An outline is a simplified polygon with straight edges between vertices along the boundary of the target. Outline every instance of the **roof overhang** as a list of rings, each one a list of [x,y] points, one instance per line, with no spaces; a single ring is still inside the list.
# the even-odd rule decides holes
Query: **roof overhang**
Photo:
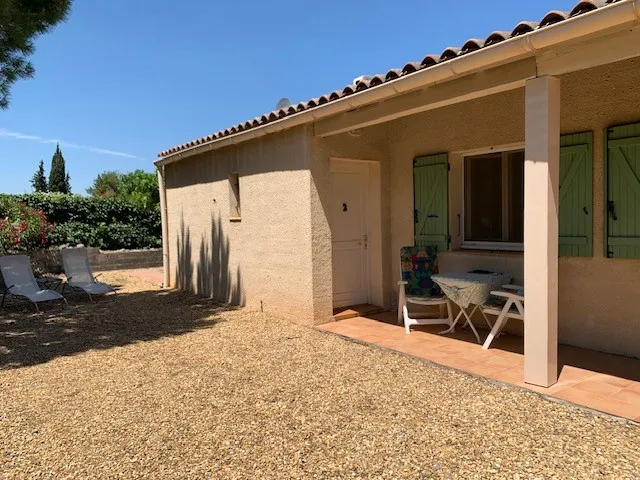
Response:
[[[358,114],[361,118],[357,125],[372,124],[367,122],[367,115],[352,111],[371,105],[404,95],[410,92],[438,85],[433,92],[415,92],[423,95],[421,107],[432,105],[441,106],[447,102],[445,83],[484,71],[498,72],[497,67],[513,64],[512,68],[506,68],[507,75],[502,85],[496,83],[498,76],[477,75],[486,82],[486,90],[481,90],[477,85],[464,87],[458,92],[450,91],[463,100],[473,98],[483,91],[493,93],[507,86],[518,86],[520,82],[541,74],[549,75],[567,73],[568,64],[565,58],[558,62],[558,55],[552,52],[564,46],[564,51],[570,52],[572,47],[584,41],[593,41],[601,55],[600,59],[587,55],[574,70],[594,66],[598,60],[601,64],[640,55],[640,42],[629,42],[626,48],[613,50],[599,40],[603,37],[611,39],[621,35],[631,35],[633,39],[640,38],[638,28],[632,28],[640,22],[640,0],[624,0],[537,30],[498,43],[382,84],[298,113],[292,114],[259,126],[211,140],[164,155],[155,163],[159,166],[175,162],[202,153],[247,141],[302,125],[317,122],[316,135],[323,136],[342,132],[354,127],[354,122],[340,126],[340,121],[330,118],[349,112]],[[536,61],[536,57],[546,59],[542,73]],[[407,109],[404,113],[411,114],[416,110]],[[373,112],[369,111],[370,122],[374,117]]]

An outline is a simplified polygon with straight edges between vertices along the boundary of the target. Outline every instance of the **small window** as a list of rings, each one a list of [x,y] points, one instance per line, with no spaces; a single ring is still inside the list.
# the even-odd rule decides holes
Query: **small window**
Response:
[[[239,173],[229,173],[229,192],[230,214],[230,220],[239,220],[241,217],[240,188],[239,179]]]
[[[523,241],[524,209],[524,151],[499,152],[465,157],[464,162],[464,246],[468,248],[488,248],[521,249]],[[501,245],[491,245],[497,243]]]

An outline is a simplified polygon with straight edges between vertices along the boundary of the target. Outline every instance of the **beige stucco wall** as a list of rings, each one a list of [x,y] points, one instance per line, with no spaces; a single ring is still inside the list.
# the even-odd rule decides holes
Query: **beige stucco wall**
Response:
[[[311,255],[311,207],[309,158],[307,129],[302,127],[216,151],[203,154],[166,166],[166,176],[171,282],[173,286],[189,289],[203,295],[265,311],[303,323],[312,323],[314,318]],[[241,221],[230,221],[229,186],[228,176],[230,172],[238,172],[240,177]]]
[[[593,258],[561,257],[559,267],[559,336],[562,343],[640,357],[640,303],[634,301],[640,290],[640,260],[608,259],[603,254],[603,134],[607,126],[640,121],[640,95],[636,87],[640,82],[640,59],[635,59],[562,76],[561,133],[593,131],[594,135],[594,254]],[[413,242],[413,217],[412,159],[418,155],[469,150],[524,142],[524,89],[519,89],[403,118],[389,124],[388,136],[389,140],[391,209],[391,236],[389,260],[394,267],[389,269],[395,274],[399,247]],[[455,173],[460,167],[461,157],[451,155],[452,167],[450,182],[450,211],[452,243],[456,244],[457,216],[462,207],[462,192],[461,177]],[[521,264],[514,258],[495,261],[517,277],[522,278]],[[491,263],[491,259],[484,256],[463,255],[470,268]],[[460,257],[449,257],[443,264],[464,268]]]

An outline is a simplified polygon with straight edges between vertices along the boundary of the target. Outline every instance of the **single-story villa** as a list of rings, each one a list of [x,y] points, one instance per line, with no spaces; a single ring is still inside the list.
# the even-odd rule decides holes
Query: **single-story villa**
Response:
[[[485,40],[471,39],[463,45],[372,77],[361,77],[343,89],[294,105],[288,105],[233,127],[161,152],[157,161],[162,203],[165,284],[312,324],[331,322],[335,307],[367,303],[390,309],[396,308],[401,246],[437,245],[440,271],[480,268],[509,273],[526,288],[526,319],[524,327],[525,381],[546,387],[557,381],[557,342],[640,358],[640,0],[588,0],[577,3],[571,12],[550,11],[540,22],[521,22],[511,31],[491,33]]]

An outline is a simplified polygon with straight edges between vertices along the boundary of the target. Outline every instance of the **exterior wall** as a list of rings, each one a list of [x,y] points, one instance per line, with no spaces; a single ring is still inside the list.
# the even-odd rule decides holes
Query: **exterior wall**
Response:
[[[223,301],[265,311],[302,323],[313,323],[313,312],[310,173],[307,130],[302,127],[248,142],[240,145],[198,155],[166,166],[166,187],[168,216],[170,271],[172,285]],[[241,221],[230,220],[230,190],[228,176],[232,172],[240,173]]]
[[[561,91],[561,133],[594,132],[594,254],[593,258],[561,257],[559,265],[559,339],[563,343],[632,356],[640,356],[640,304],[635,301],[640,283],[640,260],[607,259],[604,254],[603,144],[605,127],[640,121],[640,97],[635,86],[640,84],[640,59],[636,58],[601,67],[563,75]],[[524,89],[519,89],[403,118],[389,124],[391,214],[390,221],[391,233],[390,270],[397,279],[397,253],[402,245],[413,243],[413,216],[412,159],[419,155],[449,152],[452,165],[450,176],[450,217],[452,245],[459,245],[457,215],[462,209],[461,157],[450,153],[524,142]],[[448,265],[463,269],[492,264],[502,266],[517,278],[522,278],[522,264],[510,254],[499,260],[490,254],[453,252],[442,256],[443,271]]]

